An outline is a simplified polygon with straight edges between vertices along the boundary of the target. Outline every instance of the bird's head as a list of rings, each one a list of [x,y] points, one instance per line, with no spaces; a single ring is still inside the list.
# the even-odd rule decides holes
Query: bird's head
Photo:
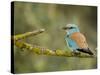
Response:
[[[69,33],[78,32],[79,32],[79,29],[77,25],[75,24],[67,24],[66,26],[62,28],[64,30]]]

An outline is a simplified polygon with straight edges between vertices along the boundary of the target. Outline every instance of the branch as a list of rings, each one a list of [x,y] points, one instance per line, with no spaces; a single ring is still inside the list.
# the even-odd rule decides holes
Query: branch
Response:
[[[45,31],[45,29],[39,29],[41,30],[37,30],[35,31],[29,32],[22,34],[16,35],[12,37],[12,40],[20,40],[28,37],[37,35]]]
[[[72,57],[93,57],[95,56],[91,56],[85,53],[80,53],[79,55],[75,55],[74,53],[63,50],[58,50],[60,49],[55,50],[45,49],[47,48],[42,48],[38,46],[34,46],[36,45],[32,46],[31,44],[26,43],[21,40],[22,39],[26,38],[30,36],[34,36],[39,34],[45,31],[44,29],[39,29],[41,30],[32,31],[34,32],[29,32],[22,34],[16,35],[12,37],[12,41],[14,41],[14,45],[15,45],[19,48],[23,50],[26,49],[24,50],[28,50],[34,53],[41,55],[45,55],[58,56]]]
[[[30,51],[39,55],[45,55],[58,56],[72,57],[93,57],[95,56],[91,56],[87,54],[82,53],[78,55],[74,55],[72,52],[68,52],[64,50],[52,50],[44,48],[42,48],[38,46],[33,46],[27,43],[23,42],[20,40],[19,41],[15,41],[15,45],[19,48],[23,50],[24,49],[26,49]]]

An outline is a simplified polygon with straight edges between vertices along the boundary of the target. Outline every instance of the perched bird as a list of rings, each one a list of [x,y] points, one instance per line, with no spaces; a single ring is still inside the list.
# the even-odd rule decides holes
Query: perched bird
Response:
[[[80,31],[77,25],[73,24],[69,24],[64,27],[63,28],[67,33],[65,37],[66,42],[69,47],[70,49],[71,47],[71,51],[72,50],[74,54],[77,54],[81,52],[88,53],[89,55],[93,55],[92,51],[89,49],[85,36],[81,33],[80,32]]]

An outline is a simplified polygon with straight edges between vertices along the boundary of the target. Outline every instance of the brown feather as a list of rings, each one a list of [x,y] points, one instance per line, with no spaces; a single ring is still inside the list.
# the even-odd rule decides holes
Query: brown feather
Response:
[[[87,44],[85,36],[81,33],[80,32],[76,32],[71,35],[71,39],[75,41],[82,50],[82,48],[87,49],[88,48],[88,44]]]

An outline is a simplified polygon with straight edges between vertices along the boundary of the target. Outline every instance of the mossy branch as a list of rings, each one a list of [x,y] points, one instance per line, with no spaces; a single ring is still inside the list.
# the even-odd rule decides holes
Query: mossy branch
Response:
[[[38,46],[33,46],[30,44],[26,43],[22,41],[16,41],[15,44],[17,47],[23,50],[26,49],[24,50],[28,50],[34,53],[41,55],[45,55],[58,56],[72,57],[92,57],[94,56],[89,56],[91,55],[81,53],[80,55],[75,55],[71,52],[70,52],[63,50],[58,50],[60,49],[56,50],[52,50],[44,48],[42,48]]]
[[[27,32],[23,34],[19,34],[14,36],[12,36],[12,40],[19,40],[24,39],[28,37],[37,35],[45,31],[45,29],[39,29],[41,30],[36,30],[31,32]]]
[[[34,53],[41,55],[45,55],[58,56],[72,57],[93,57],[95,56],[90,56],[90,55],[83,53],[78,54],[80,55],[76,55],[71,52],[65,51],[66,50],[62,50],[56,49],[58,50],[52,50],[44,48],[37,46],[33,45],[33,46],[30,44],[23,42],[21,39],[28,37],[33,35],[33,36],[43,32],[45,30],[41,29],[36,31],[31,32],[23,33],[25,34],[15,35],[13,39],[14,39],[14,45],[15,45],[19,48],[23,50],[23,49],[28,50]]]

